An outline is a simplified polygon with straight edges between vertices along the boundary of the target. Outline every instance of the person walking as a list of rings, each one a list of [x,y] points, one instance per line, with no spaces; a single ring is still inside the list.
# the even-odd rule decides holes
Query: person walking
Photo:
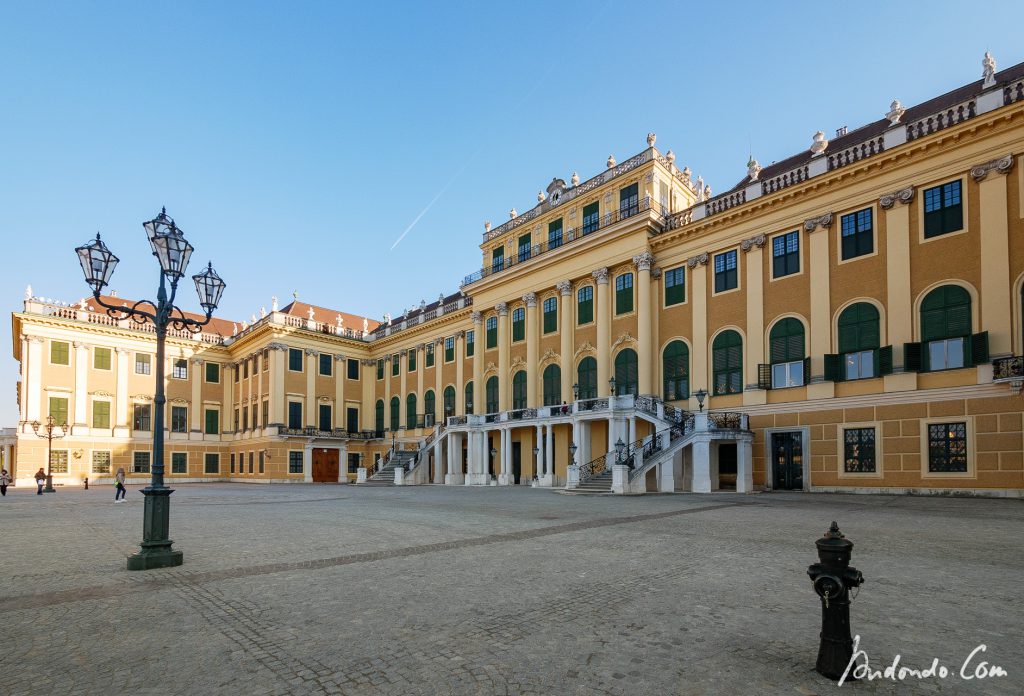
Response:
[[[43,467],[41,467],[34,476],[37,484],[37,495],[43,495],[43,487],[45,483],[46,479],[46,474]]]
[[[115,503],[125,502],[126,489],[124,484],[126,477],[124,467],[119,467],[115,475],[116,490],[115,491]]]
[[[0,496],[6,496],[7,489],[12,480],[11,476],[6,469],[0,469]]]

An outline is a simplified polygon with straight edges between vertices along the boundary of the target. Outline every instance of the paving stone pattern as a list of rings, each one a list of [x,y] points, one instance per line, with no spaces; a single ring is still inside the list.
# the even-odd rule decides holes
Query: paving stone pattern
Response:
[[[415,487],[209,485],[181,486],[172,497],[172,533],[187,562],[180,568],[134,574],[123,569],[141,534],[141,495],[131,490],[129,503],[114,505],[110,489],[66,489],[41,497],[13,488],[0,502],[0,694],[730,694],[1020,694],[1024,688],[1024,629],[1019,590],[1024,571],[1024,502],[1008,500],[785,494],[633,497],[569,496],[534,489]],[[927,667],[934,656],[955,671],[977,644],[986,643],[984,658],[1010,672],[1003,679],[875,682],[838,687],[813,672],[820,612],[804,570],[815,558],[813,541],[834,518],[855,544],[854,563],[868,579],[852,608],[852,628],[879,669],[901,653],[904,666]]]

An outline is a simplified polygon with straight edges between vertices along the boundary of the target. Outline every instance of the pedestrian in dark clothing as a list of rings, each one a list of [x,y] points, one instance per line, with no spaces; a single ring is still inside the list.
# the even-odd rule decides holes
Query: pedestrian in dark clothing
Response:
[[[6,469],[2,469],[0,472],[0,495],[6,496],[7,488],[10,483],[11,483],[12,479],[10,475]]]
[[[42,495],[43,491],[43,487],[46,480],[46,474],[42,466],[34,476],[37,484],[37,495]]]
[[[119,467],[115,475],[116,490],[115,491],[115,503],[121,502],[125,502],[126,489],[124,484],[126,476],[123,467]]]

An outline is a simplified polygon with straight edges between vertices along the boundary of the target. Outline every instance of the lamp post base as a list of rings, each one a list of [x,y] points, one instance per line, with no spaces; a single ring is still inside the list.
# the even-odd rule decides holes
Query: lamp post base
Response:
[[[162,568],[179,566],[183,564],[183,555],[182,551],[172,549],[173,541],[168,538],[169,522],[170,495],[174,490],[167,488],[154,488],[150,486],[141,491],[145,495],[144,508],[144,537],[139,551],[127,558],[127,567],[128,571]]]
[[[51,492],[55,492],[53,484],[52,474],[48,474],[46,478],[46,483],[43,491],[48,493]]]

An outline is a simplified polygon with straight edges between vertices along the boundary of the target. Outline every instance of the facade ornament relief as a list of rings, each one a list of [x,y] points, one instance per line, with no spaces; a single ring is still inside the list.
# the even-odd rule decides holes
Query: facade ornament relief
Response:
[[[607,168],[610,169],[616,166],[616,161],[613,155],[609,155],[609,156],[606,162]]]
[[[536,307],[537,303],[537,298],[536,293],[530,292],[523,295],[522,299],[526,303],[527,307]]]
[[[646,140],[648,147],[654,147],[657,138],[656,133],[652,132],[648,132]]]
[[[481,323],[482,314],[478,311],[473,311],[470,316],[472,324],[477,324]]]
[[[194,365],[199,366],[203,365],[205,361],[201,358],[193,357],[190,362]]]
[[[154,399],[151,395],[145,394],[138,394],[130,396],[130,400],[134,402],[150,402]]]
[[[820,227],[822,229],[826,230],[830,228],[833,220],[833,214],[830,212],[804,221],[804,229],[808,232],[813,232]]]
[[[633,257],[633,263],[636,267],[638,271],[650,271],[650,270],[654,263],[655,259],[654,255],[649,251],[645,251],[640,254]]]
[[[340,355],[335,355],[335,358],[336,362],[346,362],[348,358],[344,355],[338,354]]]
[[[458,340],[459,339],[464,339],[466,335],[466,330],[461,330],[454,333],[454,337]],[[444,339],[439,339],[437,344],[442,344]]]
[[[741,249],[745,252],[749,252],[755,247],[759,249],[764,247],[766,240],[766,235],[762,233],[741,241]]]
[[[1014,163],[1014,159],[1012,153],[1002,157],[971,168],[970,172],[973,179],[977,182],[981,182],[987,177],[989,173],[994,171],[1000,174],[1007,175],[1011,170]]]
[[[748,176],[751,182],[757,181],[762,168],[756,159],[751,155],[748,160],[747,167]]]
[[[995,77],[996,67],[996,61],[988,51],[986,51],[983,57],[982,63],[983,69],[983,81],[982,88],[988,88],[996,85]]]
[[[270,350],[280,351],[284,351],[288,350],[288,346],[282,343],[278,342],[275,342],[268,344],[267,348]]]
[[[508,305],[504,302],[496,304],[495,309],[498,313],[499,316],[507,316],[508,312]]]
[[[674,164],[676,157],[673,150],[669,149],[665,155],[666,159],[670,165]]]
[[[304,351],[307,356],[314,356],[318,355],[318,351],[316,349],[310,348],[306,348]]]
[[[512,362],[510,366],[510,372],[520,368],[525,368],[526,364],[525,360],[521,356],[517,356]]]
[[[709,260],[709,256],[708,252],[705,252],[689,258],[687,261],[687,265],[690,269],[694,268],[698,265],[707,265]]]
[[[824,154],[830,142],[826,138],[824,132],[819,130],[814,135],[812,139],[812,144],[809,151],[812,153],[812,157],[816,157]]]
[[[692,174],[692,170],[688,166],[684,166],[684,167],[681,173],[682,177],[684,183],[689,184],[691,180]],[[674,160],[674,154],[673,157]]]
[[[540,362],[541,366],[548,362],[558,362],[559,358],[559,354],[555,353],[553,350],[549,349],[541,356]]]
[[[606,266],[595,270],[592,272],[592,276],[598,284],[607,284],[609,281],[609,270]]]
[[[177,397],[168,400],[172,403],[179,404],[188,404],[191,402],[188,400],[183,398]]]
[[[898,202],[902,204],[909,204],[913,199],[915,191],[914,187],[910,186],[890,194],[882,196],[879,200],[880,207],[887,210],[892,208]]]
[[[660,278],[662,274],[662,269],[659,267],[655,267],[651,269],[651,278],[656,279]]]
[[[103,390],[90,391],[89,393],[91,396],[95,396],[112,398],[116,395]]]
[[[556,288],[560,295],[565,296],[569,296],[572,291],[572,285],[571,281],[567,280],[563,280],[556,283]]]
[[[890,122],[890,126],[893,126],[897,125],[902,117],[906,112],[906,110],[898,99],[894,99],[890,106],[890,111],[884,115]]]
[[[574,354],[574,359],[578,358],[582,355],[587,355],[596,353],[594,346],[587,340],[585,343],[578,347]]]
[[[366,367],[375,366],[376,364],[376,360],[372,359],[361,359],[360,364]]]
[[[625,332],[618,337],[616,341],[612,345],[611,349],[613,352],[621,345],[636,345],[637,341],[629,332]]]

